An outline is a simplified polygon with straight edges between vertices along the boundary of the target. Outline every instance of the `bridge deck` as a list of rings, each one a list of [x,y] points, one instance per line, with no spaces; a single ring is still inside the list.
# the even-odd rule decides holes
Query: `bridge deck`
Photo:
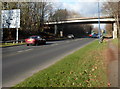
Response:
[[[47,22],[44,24],[54,24],[52,25],[57,24],[69,24],[72,23],[70,24],[77,23],[98,23],[98,18],[88,18],[90,19],[86,18],[87,19],[83,18],[85,19],[80,19],[68,20],[55,22]],[[115,21],[115,19],[113,18],[100,18],[100,22],[103,23],[114,23]]]

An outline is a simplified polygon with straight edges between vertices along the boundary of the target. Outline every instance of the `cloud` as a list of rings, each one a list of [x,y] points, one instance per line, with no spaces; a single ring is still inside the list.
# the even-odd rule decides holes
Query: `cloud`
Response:
[[[78,12],[82,7],[81,6],[79,3],[72,3],[68,2],[70,3],[65,3],[61,4],[64,6],[62,7],[70,10],[73,10]]]
[[[97,15],[98,11],[98,3],[96,2],[63,2],[62,4],[62,8],[66,8],[66,9],[75,11],[79,13],[84,16],[92,16],[92,17]]]
[[[97,1],[102,2],[119,2],[120,0],[43,0],[46,1],[50,2],[48,1],[57,2],[99,2]]]
[[[76,0],[79,2],[98,2],[98,0]]]
[[[87,0],[87,2],[84,1],[86,0],[56,0],[59,1],[54,3],[57,3],[56,6],[59,7],[60,10],[60,8],[69,10],[74,11],[78,13],[84,17],[97,17],[98,15],[98,0]],[[103,3],[103,2],[100,2],[100,11]],[[102,13],[101,14],[103,17]]]

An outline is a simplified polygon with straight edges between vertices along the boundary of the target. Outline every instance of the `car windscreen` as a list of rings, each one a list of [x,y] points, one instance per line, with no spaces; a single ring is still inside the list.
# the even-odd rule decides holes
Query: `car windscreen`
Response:
[[[37,39],[42,37],[39,36],[33,36],[28,38],[32,39]]]

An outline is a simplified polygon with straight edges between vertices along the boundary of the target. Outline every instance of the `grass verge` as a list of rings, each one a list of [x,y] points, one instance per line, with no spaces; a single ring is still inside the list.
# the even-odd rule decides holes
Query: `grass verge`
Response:
[[[13,43],[15,44],[11,43],[2,43],[1,45],[0,43],[0,47],[4,47],[13,46],[26,44],[27,43]]]
[[[113,44],[118,46],[118,39],[116,38],[117,39],[113,39],[112,42]]]
[[[13,87],[15,88],[18,87],[106,87],[107,85],[107,81],[106,70],[105,66],[103,62],[104,58],[102,55],[102,52],[106,46],[106,43],[99,44],[98,41],[94,41],[94,42],[84,47],[79,50],[68,56],[67,56],[53,65],[48,68],[44,69],[45,70],[40,71],[32,76],[28,78],[22,82]]]

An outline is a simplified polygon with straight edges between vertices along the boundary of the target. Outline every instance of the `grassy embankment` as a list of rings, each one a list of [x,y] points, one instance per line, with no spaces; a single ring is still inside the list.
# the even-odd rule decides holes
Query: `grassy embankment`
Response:
[[[98,41],[94,41],[94,42],[84,47],[79,50],[68,56],[67,56],[53,65],[48,68],[45,69],[39,72],[28,78],[24,81],[19,84],[18,84],[14,87],[105,87],[107,86],[107,82],[106,69],[104,62],[104,58],[102,54],[103,51],[106,47],[107,43],[105,42],[101,44],[98,43]]]

